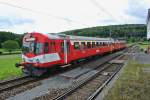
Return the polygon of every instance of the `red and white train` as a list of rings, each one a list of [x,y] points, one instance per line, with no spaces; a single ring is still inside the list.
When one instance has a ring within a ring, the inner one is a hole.
[[[73,36],[61,34],[55,34],[53,33],[45,34],[34,32],[33,33],[29,33],[24,36],[23,41],[22,62],[18,64],[16,64],[16,67],[21,66],[22,66],[23,72],[29,74],[38,76],[44,73],[47,69],[48,68],[56,67],[57,66],[66,65],[74,62],[80,59],[84,59],[91,56],[99,55],[103,55],[103,54],[123,49],[127,46],[126,45],[125,41],[121,41],[115,40],[111,38],[101,38],[89,37],[77,36]]]

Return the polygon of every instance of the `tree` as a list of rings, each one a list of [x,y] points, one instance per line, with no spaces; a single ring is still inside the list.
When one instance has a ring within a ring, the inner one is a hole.
[[[18,42],[17,42],[13,40],[9,40],[5,41],[2,45],[2,47],[8,51],[10,53],[14,50],[19,48],[19,46]]]
[[[1,44],[6,41],[9,40],[16,40],[19,44],[21,48],[21,42],[22,44],[21,40],[22,42],[22,36],[23,38],[24,34],[18,34],[10,32],[2,31],[0,31],[0,44]],[[0,49],[2,46],[3,45],[0,45]]]

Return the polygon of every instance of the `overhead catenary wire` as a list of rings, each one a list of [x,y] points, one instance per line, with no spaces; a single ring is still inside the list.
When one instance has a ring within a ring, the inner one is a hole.
[[[93,5],[100,9],[100,10],[108,15],[117,22],[120,23],[122,23],[115,17],[113,16],[115,15],[113,15],[103,7],[99,4],[100,3],[95,0],[90,0]]]
[[[88,27],[90,26],[84,23],[80,23],[82,22],[77,21],[67,18],[59,16],[49,13],[41,11],[34,10],[29,8],[23,7],[13,4],[12,4],[5,2],[0,1],[0,4],[5,5],[16,8],[28,11],[33,13],[40,14],[48,16],[61,20],[66,20],[64,21],[68,22],[72,23],[70,22],[78,24]]]
[[[117,22],[121,24],[122,22],[119,20],[112,14],[108,11],[102,6],[99,4],[100,3],[95,0],[90,0],[92,4],[96,6],[98,8],[103,12],[107,14],[108,15]],[[112,35],[112,31],[110,27],[109,29],[109,36],[111,39]],[[123,18],[124,17],[122,16],[119,17],[124,19],[125,21],[124,23],[126,24],[126,22],[125,18]]]

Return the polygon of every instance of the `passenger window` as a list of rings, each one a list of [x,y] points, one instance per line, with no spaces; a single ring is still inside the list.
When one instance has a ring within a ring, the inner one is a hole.
[[[91,48],[91,46],[90,42],[87,42],[87,48]]]
[[[98,47],[99,46],[99,42],[96,42],[96,46]]]
[[[103,46],[105,46],[105,43],[103,41]]]
[[[96,47],[95,46],[95,42],[92,42],[92,48]]]
[[[86,45],[85,42],[81,42],[81,49],[86,49]]]
[[[99,46],[101,46],[101,42],[99,42]]]
[[[74,49],[79,49],[79,42],[74,42]]]
[[[44,47],[44,53],[48,53],[49,51],[49,43],[47,42],[45,42]]]
[[[55,42],[51,42],[50,45],[50,50],[51,52],[55,52],[56,51],[55,46]]]

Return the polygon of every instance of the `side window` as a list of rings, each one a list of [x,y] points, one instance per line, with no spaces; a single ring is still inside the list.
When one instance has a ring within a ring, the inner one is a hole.
[[[44,53],[48,53],[49,51],[49,43],[47,42],[45,42],[44,47]]]
[[[86,45],[85,42],[81,42],[81,49],[86,49]]]
[[[91,48],[91,46],[90,42],[87,42],[87,48]]]
[[[62,53],[63,51],[64,53],[64,42],[61,42],[60,46],[62,47],[60,48]]]
[[[95,46],[95,42],[92,42],[92,48],[96,47]]]
[[[74,42],[74,49],[79,49],[79,42]]]
[[[103,43],[103,46],[105,46],[105,42],[101,42]]]
[[[102,45],[100,41],[99,44],[100,47]]]
[[[50,45],[50,50],[51,52],[55,52],[56,51],[55,46],[55,42],[51,42]]]
[[[96,42],[96,46],[98,47],[99,46],[99,42]]]

